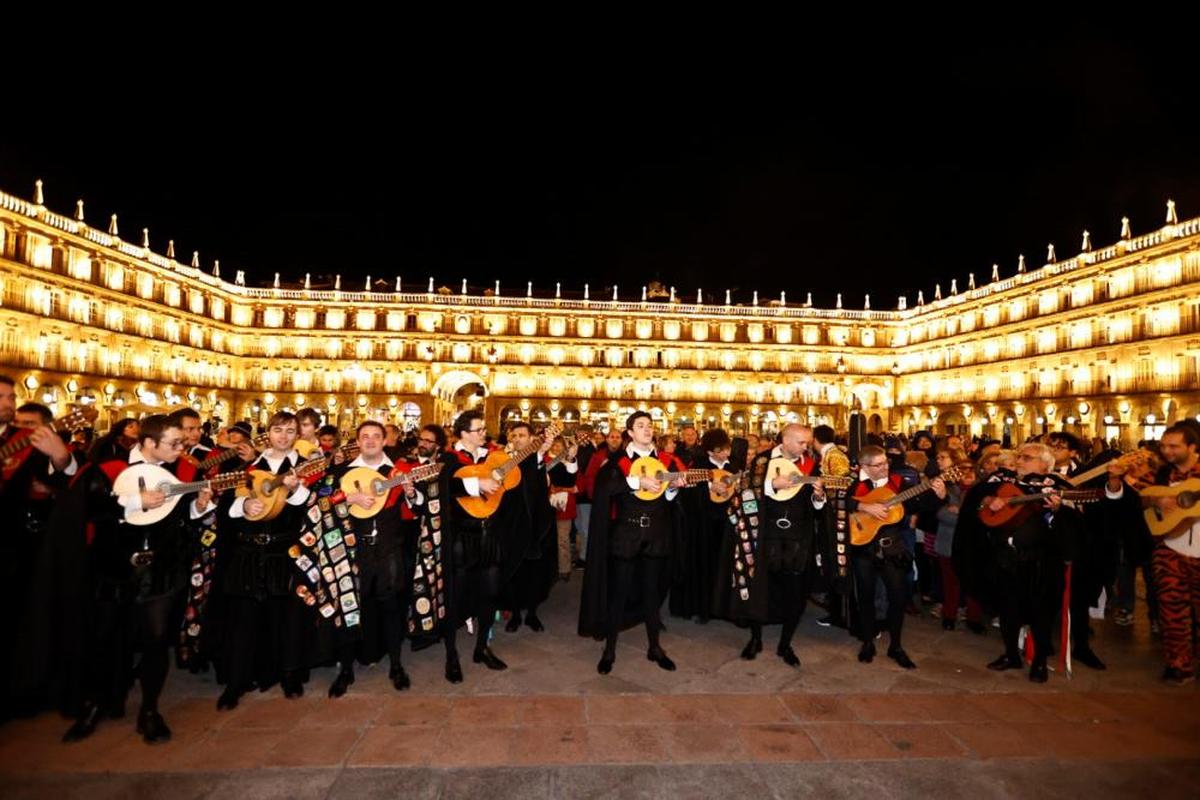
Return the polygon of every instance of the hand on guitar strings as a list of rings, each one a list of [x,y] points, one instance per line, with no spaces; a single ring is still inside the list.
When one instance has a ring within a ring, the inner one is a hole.
[[[149,510],[157,508],[163,505],[166,499],[166,495],[161,490],[153,489],[145,489],[140,492],[142,508],[144,510]]]

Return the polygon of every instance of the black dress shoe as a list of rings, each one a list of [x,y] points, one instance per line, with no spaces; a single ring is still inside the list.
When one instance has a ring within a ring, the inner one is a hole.
[[[349,688],[355,681],[355,675],[351,669],[342,669],[338,674],[328,690],[328,696],[331,698],[336,698],[344,696]]]
[[[908,670],[915,669],[917,666],[902,648],[889,648],[887,655],[901,667]]]
[[[88,703],[85,707],[83,712],[76,720],[64,735],[62,741],[66,743],[81,741],[93,734],[102,715],[98,706]]]
[[[476,663],[483,663],[489,670],[499,671],[507,669],[507,664],[496,656],[490,649],[490,647],[484,647],[483,649],[474,651],[473,660]]]
[[[862,663],[871,663],[876,655],[876,649],[873,641],[868,641],[863,643],[858,654],[858,660]]]
[[[789,667],[798,668],[800,665],[800,660],[792,647],[789,645],[785,647],[777,647],[777,654]]]
[[[410,679],[402,665],[396,664],[390,668],[389,674],[389,678],[397,691],[405,691],[411,687],[411,683]]]
[[[695,620],[696,624],[703,625],[707,625],[710,621],[709,617],[703,615],[699,615]]]
[[[987,627],[983,623],[979,622],[967,621],[966,624],[967,629],[972,633],[978,635],[986,635],[987,631]]]
[[[1048,680],[1048,669],[1046,663],[1036,663],[1031,666],[1029,674],[1029,681],[1039,683],[1046,683]]]
[[[1106,666],[1092,650],[1077,650],[1072,652],[1072,660],[1096,670],[1106,670]]]
[[[956,625],[956,621],[953,619],[942,619],[942,629],[945,631],[951,631],[955,630]]]
[[[461,683],[463,680],[463,675],[458,657],[453,657],[446,660],[444,672],[445,678],[449,683]]]
[[[597,665],[597,670],[599,674],[606,675],[611,673],[615,659],[615,654],[611,654],[606,651],[602,656]]]
[[[237,707],[242,693],[232,687],[227,686],[218,699],[217,704],[217,711],[231,710]]]
[[[156,711],[142,711],[138,716],[137,732],[142,735],[145,743],[152,744],[170,741],[172,735],[162,716]]]
[[[506,623],[505,628],[506,632],[517,632],[521,624],[521,618],[520,614],[514,612]]]
[[[647,652],[647,659],[657,664],[662,669],[668,671],[676,671],[676,664],[660,649],[652,649]]]
[[[304,693],[304,689],[303,682],[298,674],[293,672],[288,672],[280,679],[280,684],[286,698],[291,699],[302,697]]]
[[[994,671],[1003,671],[1022,668],[1023,664],[1020,658],[1011,658],[1005,654],[987,664],[987,669]]]
[[[545,630],[545,626],[537,615],[532,613],[525,616],[525,625],[535,632],[541,632]]]
[[[741,658],[745,660],[754,660],[757,654],[762,651],[763,647],[761,639],[752,637],[741,652]]]

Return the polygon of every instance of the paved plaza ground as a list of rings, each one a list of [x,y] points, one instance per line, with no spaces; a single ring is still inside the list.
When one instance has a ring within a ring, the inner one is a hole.
[[[104,723],[93,738],[73,746],[59,743],[68,722],[52,714],[0,726],[0,797],[231,798],[516,797],[915,797],[942,798],[1043,797],[1200,797],[1200,689],[1163,686],[1159,651],[1143,618],[1131,629],[1096,620],[1096,650],[1110,665],[1104,673],[1078,666],[1071,680],[1055,672],[1046,686],[1030,684],[1023,672],[991,673],[984,666],[1002,650],[996,629],[981,637],[963,630],[944,632],[935,618],[907,618],[905,645],[920,668],[908,673],[881,655],[869,666],[855,661],[857,647],[842,630],[817,627],[820,609],[810,609],[796,637],[802,668],[789,669],[773,654],[778,628],[768,628],[765,651],[752,663],[738,658],[747,634],[728,624],[670,620],[662,642],[680,669],[668,674],[646,660],[644,632],[624,635],[612,675],[595,673],[601,645],[575,636],[579,572],[544,608],[545,633],[497,631],[494,649],[511,667],[494,673],[470,662],[470,637],[463,642],[465,682],[454,687],[443,680],[441,647],[406,656],[414,688],[402,695],[391,688],[385,666],[361,668],[348,696],[332,702],[325,695],[334,670],[316,670],[302,700],[285,700],[279,690],[248,695],[235,711],[218,713],[213,677],[171,673],[162,709],[175,734],[168,744],[147,747],[134,733],[136,696],[125,719]]]

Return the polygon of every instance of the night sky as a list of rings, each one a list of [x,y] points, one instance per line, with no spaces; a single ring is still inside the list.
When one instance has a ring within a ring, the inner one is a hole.
[[[82,196],[90,223],[103,229],[116,211],[123,238],[137,242],[146,226],[159,253],[173,237],[181,261],[199,249],[206,270],[219,258],[225,278],[242,268],[252,283],[341,272],[345,289],[359,289],[366,274],[423,289],[430,275],[457,291],[464,276],[478,292],[498,278],[507,293],[523,293],[527,279],[545,293],[559,280],[567,293],[619,284],[626,300],[655,278],[692,300],[699,285],[718,303],[728,288],[741,303],[757,288],[764,303],[785,289],[792,304],[812,290],[817,305],[831,306],[836,291],[855,309],[869,290],[874,308],[894,308],[897,294],[966,280],[968,271],[985,283],[994,262],[1009,276],[1021,252],[1035,269],[1053,240],[1061,259],[1077,252],[1084,227],[1097,247],[1117,240],[1122,214],[1130,216],[1135,236],[1163,225],[1167,197],[1175,199],[1181,219],[1200,214],[1200,149],[1195,145],[1199,106],[1187,27],[1162,18],[1152,25],[1081,29],[1022,24],[966,28],[951,38],[896,36],[885,30],[840,41],[811,28],[787,43],[740,40],[736,51],[711,40],[676,53],[558,46],[512,58],[503,49],[298,60],[239,57],[237,47],[180,65],[130,58],[81,75],[75,65],[48,65],[112,91],[51,100],[36,125],[0,124],[0,189],[30,198],[35,177],[45,180],[47,206],[68,215]]]

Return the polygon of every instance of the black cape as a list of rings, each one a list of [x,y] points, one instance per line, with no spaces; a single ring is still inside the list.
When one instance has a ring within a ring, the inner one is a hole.
[[[609,544],[612,504],[617,493],[628,490],[624,476],[617,464],[618,459],[609,459],[596,476],[589,527],[587,550],[587,565],[584,573],[578,631],[581,636],[600,638],[608,634]],[[683,509],[677,499],[670,502],[672,553],[668,561],[669,576],[660,576],[659,584],[661,593],[660,602],[665,599],[671,585],[681,578],[687,562],[687,544]],[[645,622],[641,610],[640,581],[635,580],[627,597],[626,607],[619,627],[623,630]],[[646,560],[639,558],[639,569],[647,566]]]

